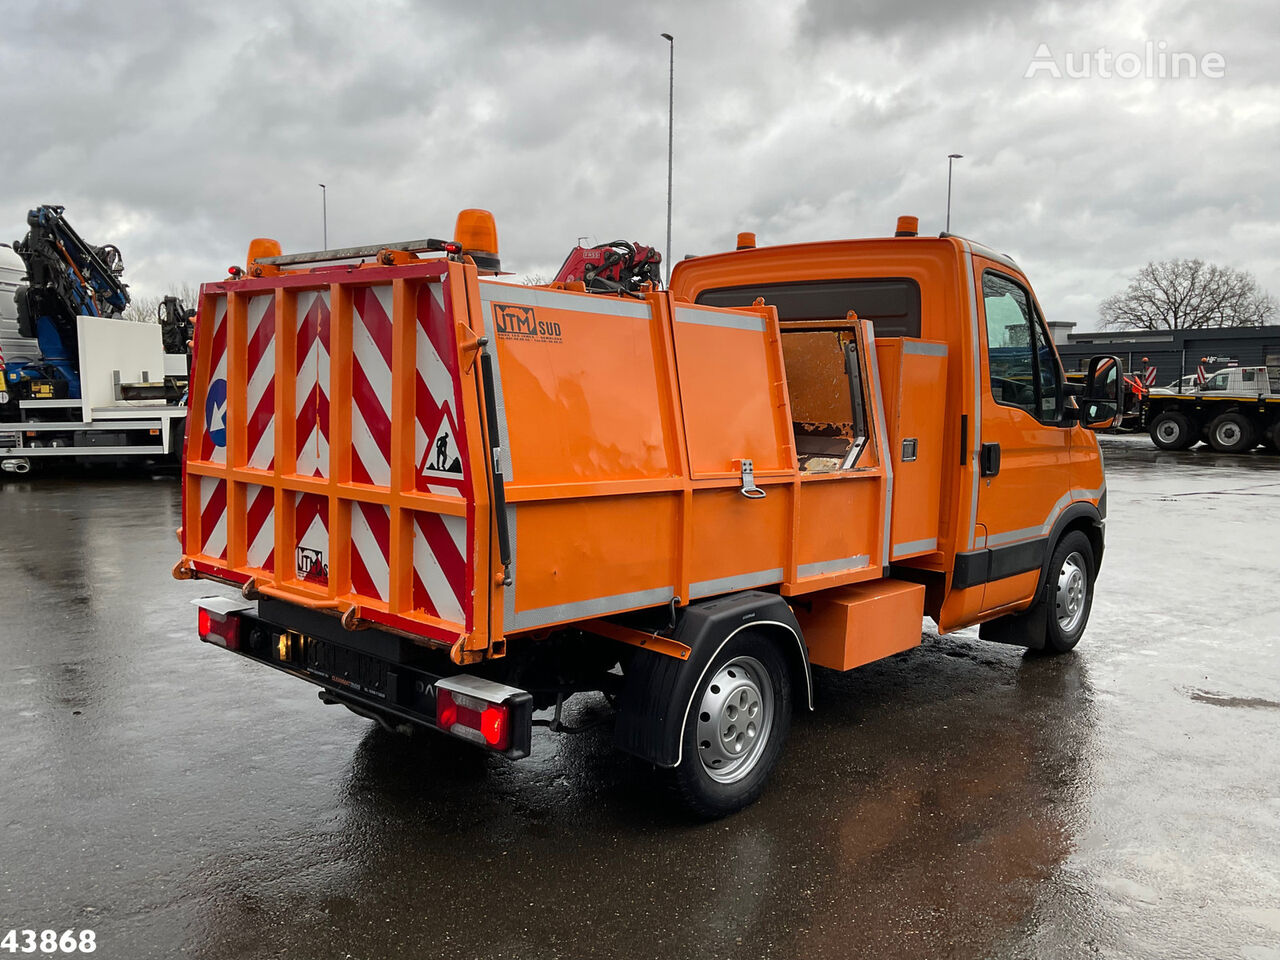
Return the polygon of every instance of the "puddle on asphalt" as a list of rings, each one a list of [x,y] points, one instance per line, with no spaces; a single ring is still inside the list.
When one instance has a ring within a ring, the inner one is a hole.
[[[1237,697],[1226,694],[1196,689],[1189,692],[1190,698],[1196,701],[1224,707],[1235,707],[1273,709],[1280,709],[1280,702],[1252,697]]]

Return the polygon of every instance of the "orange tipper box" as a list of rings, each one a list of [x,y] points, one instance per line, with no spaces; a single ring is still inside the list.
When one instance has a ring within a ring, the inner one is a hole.
[[[533,714],[583,690],[617,696],[617,745],[671,771],[694,811],[719,816],[754,800],[779,754],[794,702],[811,705],[810,664],[846,669],[918,645],[926,613],[945,630],[981,621],[992,640],[1069,650],[1083,632],[1101,553],[1105,489],[1093,434],[1119,414],[1119,362],[1101,357],[1084,386],[1065,379],[1029,285],[1012,261],[962,238],[893,238],[739,250],[679,264],[669,293],[653,285],[515,284],[501,280],[493,218],[476,210],[460,213],[455,237],[285,256],[272,240],[254,240],[245,269],[202,288],[193,351],[179,576],[237,586],[239,594],[198,600],[200,638],[318,684],[322,696],[399,731],[429,726],[516,758],[529,752]]]

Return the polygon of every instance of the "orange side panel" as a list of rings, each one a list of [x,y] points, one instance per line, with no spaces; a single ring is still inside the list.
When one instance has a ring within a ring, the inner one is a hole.
[[[678,305],[674,309],[674,336],[692,477],[733,474],[736,460],[752,459],[756,475],[795,469],[790,415],[788,411],[781,347],[776,338],[776,321],[734,311]]]
[[[505,625],[508,632],[560,622],[567,622],[607,613],[667,603],[676,593],[679,495],[670,493],[540,501],[516,505],[509,514],[514,518],[513,542],[515,546],[514,584],[506,589],[507,607]]]
[[[883,481],[879,469],[865,474],[845,474],[830,478],[801,480],[797,530],[798,581],[795,589],[786,592],[801,592],[814,587],[805,585],[805,580],[814,580],[820,586],[830,586],[827,577],[842,573],[858,579],[879,576],[881,572],[881,539],[880,491]]]
[[[811,663],[842,671],[918,646],[921,641],[925,586],[889,579],[838,588],[815,595],[810,602],[797,603],[796,614],[808,645]]]
[[[940,501],[943,467],[943,438],[946,404],[947,344],[908,338],[877,339],[876,344],[894,474],[890,560],[933,554],[939,549]]]
[[[764,499],[747,499],[737,488],[695,491],[693,499],[690,574],[690,600],[782,581],[790,532],[792,487],[788,485],[769,485]]]

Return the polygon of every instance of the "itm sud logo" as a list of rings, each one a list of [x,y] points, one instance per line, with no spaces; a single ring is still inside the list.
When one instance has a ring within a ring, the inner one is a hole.
[[[505,339],[557,343],[562,342],[561,327],[558,322],[537,320],[534,308],[529,306],[498,304],[493,305],[496,336]]]

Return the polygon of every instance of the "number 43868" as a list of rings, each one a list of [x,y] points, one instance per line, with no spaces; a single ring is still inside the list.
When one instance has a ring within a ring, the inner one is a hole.
[[[38,932],[30,929],[18,930],[10,929],[0,940],[0,951],[6,951],[11,954],[18,953],[32,954],[37,953],[50,954],[93,953],[96,949],[96,936],[93,930],[76,931],[67,929],[60,934],[54,930],[48,929]]]

